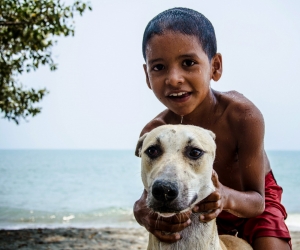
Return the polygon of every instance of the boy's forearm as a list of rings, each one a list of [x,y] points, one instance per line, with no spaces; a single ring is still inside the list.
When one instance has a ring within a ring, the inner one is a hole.
[[[261,214],[264,210],[265,206],[265,202],[264,197],[257,192],[253,191],[249,191],[243,192],[235,190],[225,186],[223,186],[226,196],[226,201],[224,205],[223,210],[224,210],[238,217],[247,218],[255,217],[256,216]]]

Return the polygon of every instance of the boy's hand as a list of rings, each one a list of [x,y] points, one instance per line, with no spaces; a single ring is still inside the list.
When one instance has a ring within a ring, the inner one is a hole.
[[[145,189],[140,199],[135,203],[134,208],[134,215],[138,223],[143,226],[151,233],[161,241],[168,243],[173,243],[181,239],[181,236],[179,232],[191,224],[190,216],[191,212],[182,213],[177,215],[172,216],[167,218],[159,216],[158,214],[149,209],[146,205],[147,191],[146,193]]]
[[[207,197],[194,206],[193,211],[193,212],[202,213],[204,213],[200,215],[200,221],[205,222],[207,222],[214,219],[220,214],[224,207],[225,202],[225,198],[223,185],[219,182],[217,173],[213,169],[212,176],[212,181],[216,189],[216,190]]]

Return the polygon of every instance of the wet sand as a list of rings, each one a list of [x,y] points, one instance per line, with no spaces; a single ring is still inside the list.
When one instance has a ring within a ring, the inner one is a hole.
[[[26,250],[80,250],[86,249],[109,250],[125,250],[146,249],[147,245],[148,235],[147,231],[143,227],[139,228],[112,228],[90,229],[67,228],[49,229],[33,229],[11,230],[0,230],[0,250],[13,250],[17,249]],[[300,232],[291,232],[293,245],[293,250],[300,250]]]

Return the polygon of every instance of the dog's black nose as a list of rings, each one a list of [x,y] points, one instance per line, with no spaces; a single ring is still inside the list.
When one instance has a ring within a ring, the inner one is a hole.
[[[165,202],[168,201],[173,201],[178,195],[178,189],[177,185],[171,182],[168,181],[164,181],[159,180],[155,181],[152,187],[152,194],[156,200]]]

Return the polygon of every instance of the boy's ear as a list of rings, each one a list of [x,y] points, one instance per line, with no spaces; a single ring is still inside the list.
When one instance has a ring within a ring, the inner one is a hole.
[[[146,82],[150,90],[151,89],[152,89],[150,84],[149,77],[147,71],[147,65],[145,64],[143,64],[143,66],[146,78]]]
[[[222,62],[222,55],[219,53],[218,53],[212,58],[211,62],[212,68],[212,77],[211,77],[214,81],[218,81],[221,78],[223,69]]]

